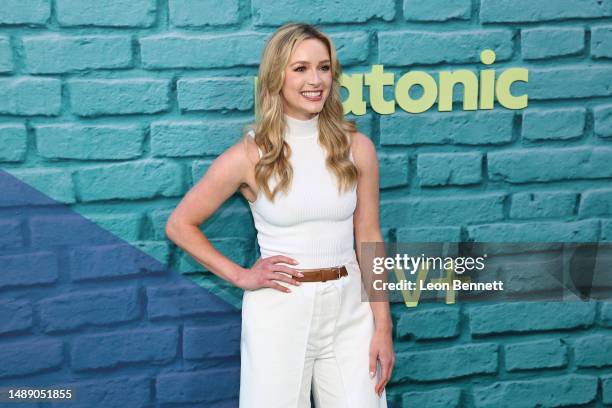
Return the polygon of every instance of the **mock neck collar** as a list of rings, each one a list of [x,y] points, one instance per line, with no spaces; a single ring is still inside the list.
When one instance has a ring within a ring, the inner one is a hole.
[[[284,117],[287,124],[288,129],[288,133],[293,137],[310,137],[314,135],[318,132],[318,124],[319,114],[310,119],[306,120],[302,120],[294,118],[284,113]]]

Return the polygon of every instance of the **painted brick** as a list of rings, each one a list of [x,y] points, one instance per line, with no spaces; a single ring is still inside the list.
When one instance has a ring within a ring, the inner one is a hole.
[[[500,194],[484,194],[469,196],[454,196],[452,201],[446,197],[424,198],[413,198],[381,201],[381,225],[390,227],[415,226],[459,225],[467,223],[479,223],[503,220],[503,203],[506,195]]]
[[[62,26],[68,27],[73,26],[95,26],[118,27],[149,27],[155,22],[156,16],[156,0],[132,0],[128,2],[121,0],[56,0],[56,12],[58,23]]]
[[[5,335],[13,333],[28,331],[33,325],[33,311],[31,303],[28,301],[22,301],[14,299],[6,299],[0,303],[0,334]]]
[[[455,337],[460,334],[460,314],[458,308],[436,307],[431,309],[402,313],[397,324],[396,331],[398,338],[412,336],[417,340],[449,338]]]
[[[590,402],[596,397],[597,389],[597,377],[582,375],[568,375],[551,378],[498,382],[488,386],[474,388],[474,406],[478,408],[523,408],[535,406],[559,406],[580,405]]]
[[[171,24],[176,27],[187,27],[218,26],[227,25],[239,23],[239,0],[170,0],[168,4],[169,10],[169,16]]]
[[[518,91],[518,85],[515,94],[519,95],[527,91],[530,101],[541,100],[549,100],[571,98],[586,98],[600,96],[608,96],[612,95],[612,87],[603,87],[599,84],[612,82],[612,68],[605,66],[582,65],[537,69],[529,69],[529,81],[526,87],[526,91]]]
[[[27,148],[27,135],[25,126],[22,124],[6,124],[4,125],[0,125],[0,162],[20,162],[25,159]]]
[[[231,122],[223,119],[223,121],[159,121],[151,123],[151,153],[157,157],[183,157],[209,155],[219,155],[240,139],[240,129],[244,123]]]
[[[9,37],[4,37],[0,37],[0,73],[5,73],[13,71],[13,62],[12,51]]]
[[[612,303],[608,302],[604,302],[601,306],[600,317],[600,324],[606,327],[612,327]]]
[[[612,404],[612,375],[608,375],[610,376],[603,376],[601,377],[602,383],[602,402],[605,404]]]
[[[392,32],[386,31],[378,33],[379,45],[379,59],[381,64],[399,66],[418,64],[457,63],[480,62],[480,53],[485,49],[492,49],[496,54],[496,61],[504,61],[510,59],[513,53],[512,30],[475,30],[438,32],[418,31],[402,31]]]
[[[612,189],[598,189],[596,190],[589,190],[582,194],[582,200],[579,211],[580,217],[586,217],[612,215]]]
[[[607,220],[603,219],[605,220],[601,220],[601,225],[600,240],[609,242],[612,241],[612,220]]]
[[[546,182],[560,180],[607,178],[612,176],[612,167],[608,165],[612,160],[612,148],[606,147],[590,147],[516,149],[488,153],[488,163],[489,179],[494,180],[499,180],[511,183]]]
[[[62,342],[58,340],[41,340],[35,339],[28,341],[23,340],[13,343],[4,343],[0,351],[0,361],[2,361],[2,365],[0,365],[0,378],[7,378],[17,376],[31,375],[42,372],[59,370],[63,362],[62,347]]]
[[[157,392],[158,401],[163,404],[185,404],[189,403],[210,406],[206,403],[222,406],[232,407],[237,405],[237,401],[230,401],[226,404],[219,403],[219,400],[234,398],[239,394],[239,380],[240,376],[236,368],[212,368],[205,371],[196,371],[162,374],[157,376],[155,385]]]
[[[370,41],[368,32],[357,31],[352,32],[341,33],[330,33],[330,37],[336,49],[337,56],[343,67],[367,62],[370,51]]]
[[[183,354],[185,359],[192,360],[215,358],[222,358],[239,357],[240,353],[240,322],[231,322],[219,325],[203,327],[185,327],[183,333]]]
[[[609,26],[600,26],[592,27],[591,32],[591,55],[595,58],[612,58],[612,26],[608,25]]]
[[[0,100],[0,114],[5,114],[29,116],[35,115],[54,116],[60,114],[61,104],[61,83],[59,79],[29,77],[28,76],[14,78],[0,79],[0,94],[4,96]]]
[[[54,159],[107,160],[122,160],[140,157],[143,151],[144,130],[137,126],[101,125],[92,126],[75,123],[68,123],[64,124],[58,124],[40,125],[35,127],[37,150],[40,156]]]
[[[403,0],[403,11],[404,19],[408,21],[446,21],[455,19],[466,20],[470,20],[471,8],[471,0],[432,0],[425,2],[414,0]]]
[[[42,300],[38,305],[41,327],[45,333],[80,329],[91,326],[104,326],[127,322],[138,318],[140,314],[137,290],[128,288],[124,288],[117,290],[91,291],[72,294],[66,294]]]
[[[50,0],[4,0],[0,12],[0,25],[9,25],[26,24],[41,25],[46,24],[50,16],[51,9]]]
[[[530,332],[590,327],[594,323],[595,315],[595,302],[513,302],[481,306],[471,308],[469,312],[470,328],[472,336],[476,336],[509,333],[526,333]]]
[[[92,222],[77,214],[53,214],[51,215],[35,215],[29,218],[28,223],[30,234],[30,240],[32,247],[41,248],[45,248],[57,246],[77,246],[81,245],[85,242],[90,245],[109,243],[116,243],[116,237],[97,227]]]
[[[166,270],[166,266],[138,247],[137,243],[123,244],[73,247],[69,252],[69,268],[73,282],[81,282],[101,280],[107,280],[113,278],[119,278],[145,276],[157,274]]]
[[[567,351],[567,347],[563,341],[558,339],[552,339],[550,340],[544,340],[507,344],[504,346],[505,354],[505,366],[507,371],[528,370],[532,369],[553,368],[557,368],[566,366],[568,362]]]
[[[203,296],[202,289],[196,286],[190,285],[180,285],[182,286],[147,287],[147,312],[150,320],[165,319],[171,319],[190,316],[194,317],[201,316],[208,316],[212,314],[228,312],[228,305],[219,299],[203,302]]]
[[[388,188],[408,185],[408,167],[409,158],[408,153],[379,153],[378,155],[380,174],[380,188]]]
[[[248,65],[257,67],[267,36],[255,33],[238,33],[202,36],[178,34],[163,34],[140,38],[141,55],[143,69],[189,68],[216,68]]]
[[[398,243],[405,242],[461,242],[461,227],[427,227],[405,228],[398,228],[396,231],[396,238]]]
[[[11,174],[29,186],[38,190],[50,198],[59,202],[68,204],[75,202],[75,196],[74,187],[70,171],[66,170],[49,168],[34,168],[28,169],[9,170]],[[23,204],[27,205],[38,203],[31,202],[31,193],[28,193],[26,200]],[[40,204],[49,204],[46,201]]]
[[[557,2],[535,2],[528,0],[481,0],[480,15],[480,20],[485,23],[502,22],[529,22],[562,20],[570,18],[597,18],[607,16],[612,16],[612,2],[608,0],[561,0]]]
[[[574,345],[574,352],[576,365],[581,368],[588,367],[602,367],[612,365],[612,338],[607,334],[595,334],[577,339]]]
[[[219,110],[224,109],[245,111],[253,108],[253,78],[250,77],[238,78],[195,78],[181,79],[177,81],[178,104],[181,110],[186,111],[211,110]]]
[[[486,343],[469,344],[423,351],[409,352],[397,352],[394,373],[395,381],[403,381],[407,380],[420,382],[452,379],[479,374],[489,374],[496,373],[498,368],[498,344]]]
[[[92,381],[88,381],[82,380],[78,382],[70,383],[62,383],[63,387],[78,390],[78,397],[74,400],[70,402],[71,408],[90,408],[92,404],[99,404],[107,408],[141,407],[150,403],[152,392],[151,380],[149,376],[141,376],[133,374],[130,377],[98,378]]]
[[[64,73],[78,70],[95,69],[127,68],[131,66],[132,58],[131,37],[114,35],[106,36],[68,36],[52,34],[33,37],[24,37],[23,42],[26,72],[37,74]]]
[[[275,4],[264,0],[252,0],[251,7],[254,24],[258,26],[276,26],[295,21],[295,16],[300,16],[300,20],[307,21],[311,24],[330,23],[355,23],[364,22],[374,19],[381,19],[385,21],[391,21],[395,16],[395,3],[391,0],[385,0],[374,2],[351,1],[336,3],[319,2],[307,7],[297,0],[290,0],[284,3],[282,8]]]
[[[169,84],[168,80],[144,79],[89,79],[85,80],[73,80],[69,82],[72,109],[75,114],[86,117],[93,116],[115,114],[147,114],[163,112],[169,108]]]
[[[140,235],[140,231],[143,221],[143,215],[139,213],[138,214],[128,213],[109,214],[91,213],[85,213],[81,212],[85,217],[96,223],[100,227],[121,239],[129,242],[138,240]]]
[[[593,109],[594,119],[594,132],[600,137],[604,138],[608,138],[612,137],[612,105],[601,105],[597,106]]]
[[[585,48],[585,34],[583,28],[555,28],[545,27],[543,28],[525,29],[521,31],[521,52],[523,60],[534,60],[581,54]]]
[[[103,368],[116,368],[124,364],[137,363],[169,362],[176,357],[178,344],[178,331],[173,327],[168,328],[153,328],[125,331],[117,331],[110,333],[99,333],[81,336],[74,339],[71,351],[72,368],[77,371],[92,370]],[[148,347],[143,347],[144,343]]]
[[[499,112],[456,113],[427,113],[416,115],[383,115],[380,119],[380,145],[451,144],[482,145],[491,144],[504,144],[512,141],[513,113]]]
[[[581,137],[585,130],[585,122],[586,110],[583,108],[560,108],[558,109],[530,109],[523,112],[522,135],[523,139],[533,141],[562,140],[566,140]]]
[[[467,227],[469,238],[475,242],[525,242],[525,240],[532,242],[592,242],[597,241],[598,235],[599,225],[597,220],[583,220],[585,221],[567,222],[535,222],[515,224],[486,224]]]
[[[255,237],[256,232],[254,228],[250,210],[237,207],[230,207],[213,215],[202,224],[203,231],[208,238],[219,238],[238,235],[245,238]],[[239,249],[242,246],[234,244]],[[230,256],[235,251],[229,251]],[[233,231],[240,231],[239,235]],[[242,258],[242,255],[235,258]]]
[[[512,204],[510,212],[510,217],[519,219],[538,218],[558,218],[572,216],[577,200],[577,194],[569,191],[535,191],[533,192],[525,192],[517,193],[512,195]]]
[[[402,395],[403,408],[419,407],[438,408],[459,408],[461,401],[461,388],[440,388],[433,391],[419,392],[407,392]]]
[[[482,180],[481,170],[482,166],[482,153],[468,152],[466,153],[429,153],[419,154],[417,158],[417,173],[421,187],[422,186],[468,185],[480,183]]]
[[[228,258],[234,262],[242,266],[246,266],[252,256],[252,252],[254,241],[249,239],[229,237],[211,239],[211,244]],[[184,273],[207,271],[201,264],[195,261],[192,257],[187,254],[184,254],[179,260],[177,268],[179,272]],[[227,232],[225,232],[224,236],[228,236]]]
[[[170,248],[170,243],[167,241],[138,241],[129,243],[133,246],[152,258],[152,261],[156,261],[153,265],[153,271],[163,271],[167,270],[169,264]]]
[[[80,200],[84,202],[115,199],[133,199],[150,198],[159,196],[168,197],[177,196],[183,193],[183,187],[181,169],[178,164],[159,160],[143,160],[143,161],[94,166],[77,170],[75,181],[79,194]]]
[[[0,236],[0,250],[18,248],[23,247],[24,241],[24,234],[22,230],[22,224],[21,220],[15,218],[15,219],[0,220],[0,230],[2,233]]]

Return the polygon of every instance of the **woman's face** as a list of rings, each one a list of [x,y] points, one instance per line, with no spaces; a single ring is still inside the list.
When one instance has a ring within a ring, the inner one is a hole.
[[[307,120],[312,118],[321,111],[328,96],[332,85],[332,78],[330,58],[327,48],[321,40],[311,38],[302,41],[296,47],[285,70],[285,78],[281,92],[283,103],[284,113],[296,119]]]

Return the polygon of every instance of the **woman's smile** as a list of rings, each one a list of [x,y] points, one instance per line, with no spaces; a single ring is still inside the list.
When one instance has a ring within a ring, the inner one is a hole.
[[[323,92],[324,91],[321,90],[317,91],[309,91],[301,92],[302,96],[309,101],[321,101]]]

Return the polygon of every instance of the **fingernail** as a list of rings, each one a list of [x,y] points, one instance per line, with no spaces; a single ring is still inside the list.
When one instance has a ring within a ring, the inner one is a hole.
[[[299,262],[298,261],[294,259],[293,262],[294,264],[298,264]]]
[[[374,376],[374,372],[372,371],[369,373],[371,378],[375,377]]]
[[[303,273],[299,272],[298,275],[299,277],[303,277],[305,275]]]
[[[301,282],[299,281],[295,281],[297,285],[301,285]]]

